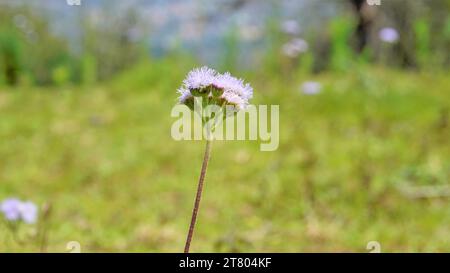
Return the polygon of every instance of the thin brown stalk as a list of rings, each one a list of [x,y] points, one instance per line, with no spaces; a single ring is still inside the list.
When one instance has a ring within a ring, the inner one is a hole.
[[[197,192],[193,210],[192,215],[191,221],[188,233],[184,250],[184,253],[189,253],[190,246],[195,227],[196,221],[203,189],[204,181],[206,174],[208,164],[210,157],[211,150],[212,146],[212,140],[207,140],[206,145],[205,152],[202,165],[201,172],[197,188]]]

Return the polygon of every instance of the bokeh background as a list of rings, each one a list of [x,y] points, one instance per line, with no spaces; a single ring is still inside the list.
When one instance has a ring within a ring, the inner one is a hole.
[[[204,65],[242,77],[254,87],[254,104],[280,105],[280,146],[276,152],[260,152],[258,141],[220,141],[215,143],[192,247],[193,252],[367,252],[367,242],[378,241],[382,252],[450,252],[450,126],[449,122],[450,108],[450,0],[381,0],[381,5],[369,6],[365,0],[187,0],[110,1],[81,0],[81,5],[70,5],[64,0],[0,0],[0,203],[4,200],[0,217],[0,252],[66,252],[68,242],[78,241],[82,252],[181,252],[187,232],[205,143],[198,141],[174,142],[169,133],[174,119],[169,114],[177,99],[176,90],[189,70]],[[12,197],[28,202],[28,218],[14,217],[5,202]]]

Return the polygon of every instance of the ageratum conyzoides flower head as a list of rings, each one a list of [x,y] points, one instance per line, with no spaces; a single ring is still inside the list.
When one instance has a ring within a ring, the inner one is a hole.
[[[29,201],[24,202],[16,198],[10,198],[3,201],[0,205],[0,210],[4,215],[5,219],[11,222],[22,221],[28,224],[32,224],[37,221],[38,213],[38,207],[33,203]]]
[[[182,85],[178,90],[180,94],[179,103],[186,105],[192,109],[194,104],[194,97],[201,97],[207,100],[207,104],[213,104],[221,106],[233,106],[236,111],[244,109],[248,106],[249,102],[253,95],[253,89],[248,83],[244,83],[243,79],[238,79],[234,77],[228,72],[224,74],[221,74],[205,66],[200,68],[193,69],[187,76]]]
[[[399,32],[394,28],[388,27],[381,29],[379,33],[379,36],[382,41],[388,43],[395,43],[399,40],[400,36]]]

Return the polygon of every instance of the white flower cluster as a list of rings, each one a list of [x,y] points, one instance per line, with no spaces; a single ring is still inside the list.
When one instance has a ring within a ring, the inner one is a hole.
[[[183,82],[183,86],[177,91],[180,93],[179,102],[192,107],[194,98],[200,96],[210,99],[210,101],[221,106],[228,105],[232,105],[238,110],[245,109],[253,95],[253,89],[248,83],[244,83],[243,79],[238,79],[234,77],[229,73],[221,74],[205,66],[206,67],[197,68],[188,73],[187,77]]]

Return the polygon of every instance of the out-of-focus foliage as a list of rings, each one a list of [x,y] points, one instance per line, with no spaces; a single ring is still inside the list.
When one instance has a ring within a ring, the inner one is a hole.
[[[58,36],[50,29],[47,19],[41,14],[26,7],[17,7],[5,5],[1,5],[0,14],[0,65],[1,71],[0,76],[1,82],[9,84],[18,84],[22,79],[40,85],[46,85],[50,84],[63,85],[70,82],[87,84],[106,79],[135,63],[140,57],[144,56],[144,50],[137,37],[138,33],[134,33],[136,23],[135,14],[131,11],[121,14],[110,14],[106,8],[100,22],[96,22],[88,15],[81,12],[79,26],[83,36],[81,50],[74,50],[68,46],[69,42],[68,37]]]
[[[344,71],[348,69],[353,59],[354,55],[352,48],[348,46],[353,32],[353,27],[354,23],[346,18],[339,18],[331,23],[329,31],[331,39],[331,56],[330,65],[331,69],[338,71]]]
[[[425,69],[440,69],[449,65],[450,31],[449,0],[414,1],[398,0],[386,1],[380,7],[363,5],[358,11],[352,5],[353,1],[347,1],[326,3],[321,1],[312,2],[304,7],[319,13],[328,6],[334,6],[334,16],[324,16],[314,25],[302,25],[303,10],[288,20],[299,22],[299,33],[287,35],[280,30],[283,20],[283,3],[275,1],[262,3],[269,4],[271,12],[263,29],[256,27],[252,28],[238,23],[230,23],[230,28],[223,28],[222,38],[221,52],[217,58],[216,66],[228,70],[244,68],[249,69],[257,68],[291,74],[295,71],[322,71],[328,69],[341,72],[351,70],[355,61],[367,63],[382,63],[406,68]],[[152,26],[145,21],[137,6],[121,10],[106,2],[95,9],[83,8],[75,10],[79,34],[78,42],[69,47],[74,38],[69,35],[56,35],[49,25],[44,13],[31,9],[26,6],[2,5],[0,12],[0,82],[8,84],[27,83],[65,85],[69,83],[90,84],[108,79],[130,67],[134,64],[149,57],[149,37],[153,36]],[[283,56],[283,46],[291,40],[299,37],[309,43],[309,50],[297,56]],[[398,30],[400,38],[397,43],[389,45],[379,40],[379,30],[385,27],[390,27]],[[236,5],[227,6],[218,12],[231,15],[243,9],[251,1],[243,1]],[[197,25],[193,24],[188,28],[193,36],[196,30],[191,28],[203,26],[208,19],[199,15]],[[244,44],[240,32],[256,39],[252,44]],[[173,41],[178,41],[177,51],[182,48],[183,41],[175,36]],[[361,39],[365,41],[363,50],[359,52],[357,43]],[[207,46],[196,51],[209,51]],[[190,24],[190,22],[180,22],[180,24]],[[365,28],[360,28],[362,21]]]
[[[70,69],[73,61],[67,45],[67,41],[62,38],[55,36],[50,30],[47,21],[41,16],[35,14],[25,7],[14,8],[2,5],[0,11],[0,50],[1,62],[0,66],[2,70],[1,76],[7,84],[16,84],[24,77],[37,84],[49,84],[53,82],[54,70],[59,67],[66,66],[68,77],[72,75]]]
[[[215,143],[192,250],[198,252],[226,251],[247,252],[264,252],[339,251],[366,252],[367,241],[379,241],[383,252],[418,251],[448,251],[450,238],[447,188],[450,175],[449,79],[442,73],[408,73],[380,68],[358,67],[355,73],[340,73],[328,72],[317,75],[281,76],[277,73],[249,74],[246,78],[255,88],[254,104],[280,104],[280,148],[274,152],[260,152],[258,141],[219,141]],[[52,203],[53,211],[48,221],[47,251],[64,252],[66,243],[75,240],[81,244],[83,252],[112,251],[178,252],[182,250],[188,226],[202,155],[203,143],[195,141],[176,142],[170,136],[170,128],[174,119],[170,117],[170,109],[176,102],[176,90],[189,68],[199,65],[180,56],[143,63],[119,76],[110,83],[86,89],[75,87],[38,89],[31,87],[0,91],[0,137],[2,141],[0,148],[0,199],[15,196],[33,200],[38,204]],[[0,251],[39,251],[42,241],[29,240],[19,245],[7,232],[0,232]],[[322,83],[323,91],[316,95],[302,95],[299,90],[300,83],[311,78]],[[436,196],[421,196],[421,185],[434,189]],[[35,233],[35,227],[26,227],[20,237]]]
[[[146,53],[139,41],[137,26],[138,24],[136,12],[132,10],[127,10],[119,12],[108,9],[107,3],[102,10],[100,15],[96,14],[99,18],[87,15],[82,16],[80,24],[83,26],[84,33],[82,47],[84,54],[88,54],[83,59],[83,67],[92,72],[84,72],[92,76],[84,75],[84,81],[93,81],[88,78],[95,78],[102,80],[109,78],[113,75],[128,68],[139,60]],[[93,73],[97,74],[94,77]]]

